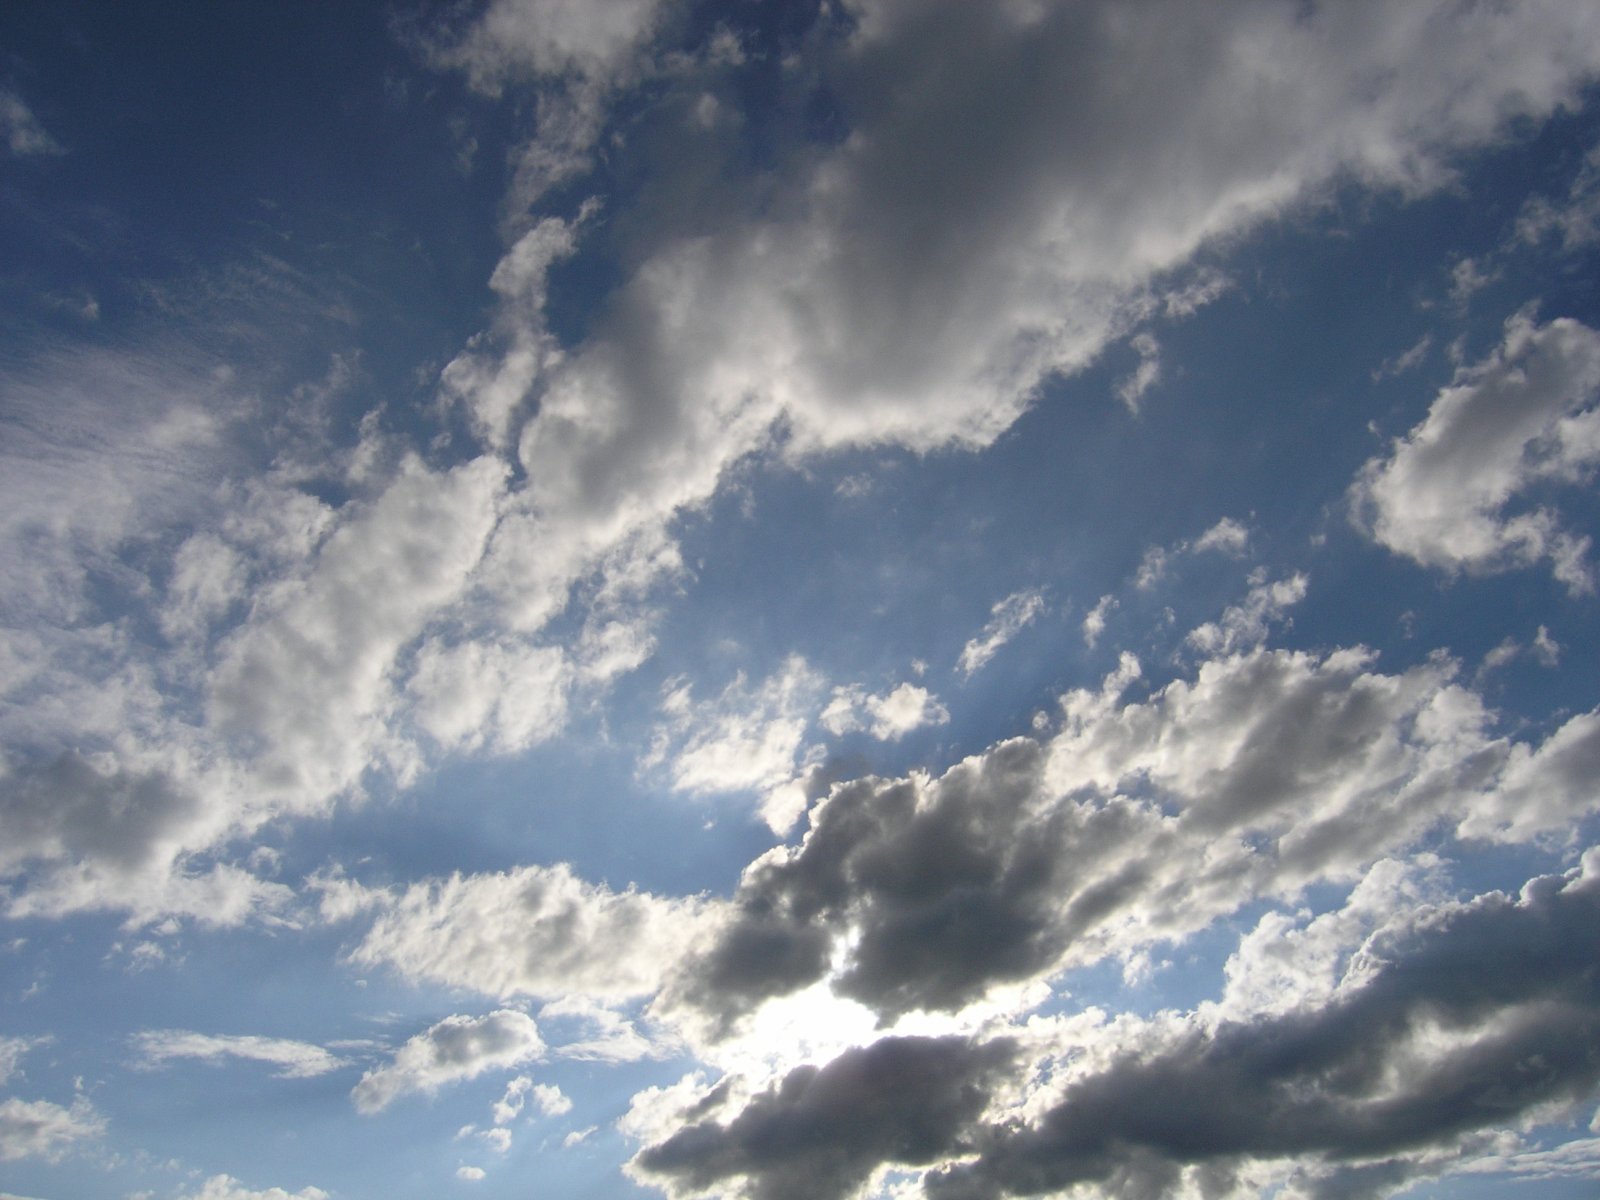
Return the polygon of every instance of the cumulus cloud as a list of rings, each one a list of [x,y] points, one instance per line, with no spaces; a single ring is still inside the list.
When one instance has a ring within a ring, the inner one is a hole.
[[[1530,881],[1517,898],[1494,892],[1466,901],[1439,899],[1429,861],[1379,863],[1341,909],[1287,927],[1263,925],[1231,964],[1228,1001],[1192,1012],[1111,1019],[1092,1011],[1001,1027],[1000,1036],[884,1036],[751,1090],[694,1079],[638,1097],[625,1127],[647,1142],[628,1170],[676,1198],[730,1194],[753,1200],[852,1196],[888,1169],[923,1176],[917,1193],[944,1200],[1108,1192],[1149,1197],[1254,1194],[1280,1189],[1307,1196],[1379,1196],[1448,1170],[1572,1174],[1587,1160],[1583,1142],[1566,1152],[1524,1155],[1512,1131],[1581,1114],[1600,1080],[1592,1048],[1600,1014],[1591,980],[1600,852],[1589,851],[1579,870]]]
[[[1579,878],[1533,880],[1517,900],[1498,893],[1426,911],[1411,925],[1382,931],[1370,941],[1358,971],[1326,1006],[1183,1034],[1156,1051],[1128,1052],[1105,1069],[1074,1082],[1039,1120],[1005,1129],[971,1161],[929,1178],[926,1193],[938,1200],[974,1200],[1051,1193],[1082,1183],[1150,1195],[1174,1194],[1187,1167],[1210,1164],[1215,1184],[1226,1184],[1232,1164],[1248,1159],[1292,1159],[1311,1175],[1360,1173],[1366,1162],[1398,1168],[1398,1177],[1381,1180],[1386,1191],[1405,1181],[1405,1156],[1454,1147],[1465,1134],[1570,1106],[1589,1097],[1600,1080],[1600,1065],[1591,1051],[1600,1016],[1589,975],[1600,890],[1587,872]]]
[[[1600,388],[1600,334],[1576,321],[1561,318],[1540,326],[1525,314],[1508,321],[1502,345],[1481,362],[1460,368],[1452,384],[1437,395],[1425,419],[1393,444],[1388,455],[1367,462],[1352,489],[1353,510],[1360,526],[1380,544],[1421,564],[1453,572],[1487,573],[1548,560],[1556,577],[1576,593],[1593,590],[1588,538],[1565,529],[1558,511],[1517,501],[1539,483],[1577,484],[1589,480],[1600,457],[1600,414],[1593,403]]]
[[[356,963],[389,966],[411,979],[432,981],[495,996],[587,997],[609,1002],[654,992],[663,973],[681,955],[706,918],[706,905],[694,899],[667,899],[631,890],[618,892],[580,880],[566,864],[419,882],[396,893],[363,889],[351,883],[327,882],[337,916],[372,910],[377,915],[350,957]]]
[[[1141,702],[1121,698],[1139,672],[1130,656],[1097,692],[1079,689],[1062,698],[1062,730],[1047,742],[1014,738],[933,777],[840,782],[812,809],[801,845],[775,848],[748,866],[730,906],[657,1003],[662,1014],[705,1013],[714,1037],[766,1002],[827,980],[831,989],[888,1019],[919,1010],[959,1011],[1003,984],[1022,983],[1111,955],[1128,956],[1157,941],[1181,939],[1257,897],[1292,897],[1314,882],[1357,879],[1367,865],[1443,825],[1465,837],[1529,838],[1595,810],[1594,796],[1581,785],[1599,744],[1594,714],[1574,718],[1538,746],[1497,737],[1481,698],[1455,681],[1456,664],[1438,657],[1396,674],[1378,673],[1366,651],[1342,650],[1322,656],[1259,648],[1204,661],[1192,680],[1178,679]]]
[[[220,1173],[205,1180],[199,1191],[186,1193],[179,1200],[330,1200],[330,1194],[322,1189],[309,1185],[301,1190],[292,1193],[276,1186],[261,1190],[249,1188],[233,1177]]]
[[[921,1166],[973,1148],[965,1136],[986,1107],[988,1089],[1012,1066],[1016,1048],[1005,1040],[976,1044],[962,1038],[884,1038],[868,1047],[847,1051],[825,1065],[796,1067],[725,1123],[709,1119],[691,1122],[659,1144],[644,1149],[628,1166],[635,1178],[664,1187],[675,1198],[719,1192],[731,1181],[748,1200],[836,1200],[855,1194],[884,1165]]]
[[[1044,611],[1045,603],[1042,593],[1036,590],[1024,590],[995,603],[991,610],[991,617],[980,633],[965,644],[956,666],[964,675],[970,676],[989,662],[999,649],[1035,620]]]
[[[271,1064],[277,1078],[312,1078],[345,1066],[345,1061],[322,1047],[294,1040],[241,1035],[211,1035],[179,1030],[151,1030],[134,1035],[133,1043],[143,1065],[153,1067],[164,1065],[175,1059],[193,1059],[216,1064],[230,1057]]]
[[[543,1056],[545,1046],[533,1019],[517,1010],[500,1009],[482,1017],[450,1016],[408,1040],[387,1064],[367,1072],[351,1093],[356,1109],[365,1114],[377,1113],[400,1096],[417,1091],[431,1093],[448,1084],[475,1077],[488,1071],[510,1068]]]
[[[1467,12],[1443,0],[1391,12],[1267,4],[1221,14],[1175,3],[1126,8],[1105,2],[1048,9],[882,0],[821,24],[810,46],[826,79],[851,136],[781,161],[785,186],[749,195],[723,170],[714,123],[673,126],[683,172],[648,224],[624,227],[634,268],[575,347],[528,382],[539,403],[515,440],[528,483],[491,551],[507,616],[528,629],[548,620],[607,545],[709,499],[734,461],[769,450],[797,457],[844,445],[983,446],[1008,429],[1050,375],[1080,369],[1152,310],[1154,292],[1202,295],[1180,278],[1200,248],[1277,216],[1343,178],[1417,194],[1448,181],[1450,153],[1497,138],[1519,114],[1542,114],[1572,99],[1590,76],[1599,31],[1592,17],[1559,4]],[[541,30],[522,55],[537,71],[580,52],[537,48],[589,44]],[[641,6],[604,41],[625,60],[650,19]],[[1145,65],[1135,79],[1103,67],[1133,57]],[[531,563],[549,588],[527,586]]]
[[[84,1098],[79,1097],[69,1108],[44,1100],[28,1101],[15,1097],[0,1101],[0,1160],[9,1161],[25,1158],[41,1158],[47,1161],[57,1161],[78,1143],[98,1139],[104,1133],[105,1121]]]
[[[927,689],[904,681],[886,695],[871,695],[858,685],[835,689],[832,698],[817,719],[829,732],[839,735],[864,729],[878,740],[896,740],[923,726],[943,724],[949,722],[949,712]]]

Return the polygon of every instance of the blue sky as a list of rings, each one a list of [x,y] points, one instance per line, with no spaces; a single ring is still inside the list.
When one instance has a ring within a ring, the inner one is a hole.
[[[1595,631],[1600,517],[1600,18],[1581,5],[1036,2],[497,0],[463,5],[14,4],[0,20],[0,1195],[35,1200],[358,1200],[367,1196],[853,1198],[1586,1197],[1600,1177],[1600,692]]]

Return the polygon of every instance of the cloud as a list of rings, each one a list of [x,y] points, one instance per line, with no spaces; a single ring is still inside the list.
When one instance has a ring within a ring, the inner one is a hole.
[[[545,1046],[533,1019],[518,1011],[501,1009],[480,1017],[450,1016],[408,1040],[396,1053],[391,1063],[367,1072],[351,1093],[356,1108],[365,1115],[378,1112],[402,1095],[418,1091],[431,1093],[450,1083],[473,1078],[488,1071],[506,1069],[543,1056]]]
[[[734,463],[754,453],[799,458],[844,446],[983,447],[1009,428],[1051,376],[1079,370],[1144,319],[1159,292],[1181,293],[1196,253],[1321,196],[1337,180],[1418,194],[1448,182],[1452,154],[1502,137],[1512,120],[1573,101],[1595,70],[1596,20],[1563,4],[1465,12],[1444,0],[1388,11],[1269,3],[1220,15],[1179,3],[1051,8],[884,1],[818,20],[793,86],[825,80],[850,136],[800,154],[775,153],[754,194],[723,167],[739,160],[716,129],[659,109],[651,143],[683,171],[653,192],[652,221],[615,226],[633,269],[560,361],[521,376],[537,405],[514,439],[527,483],[490,551],[492,585],[509,621],[530,630],[549,620],[608,545],[708,500]],[[537,71],[589,44],[552,12],[519,54]],[[595,61],[626,62],[652,17],[630,5],[615,34]],[[1133,58],[1144,64],[1135,78],[1105,65]],[[527,296],[505,304],[525,313],[539,302]]]
[[[949,712],[926,688],[903,682],[883,696],[867,694],[860,686],[836,688],[830,701],[819,716],[819,721],[829,732],[838,735],[865,729],[876,739],[886,741],[899,739],[921,727],[949,723]]]
[[[1015,1046],[1002,1040],[976,1044],[962,1038],[885,1038],[868,1047],[847,1051],[823,1066],[801,1066],[749,1102],[729,1123],[704,1120],[692,1122],[659,1144],[645,1148],[627,1166],[637,1180],[663,1187],[674,1198],[725,1192],[724,1181],[740,1181],[747,1200],[838,1200],[854,1194],[883,1164],[921,1166],[973,1148],[963,1135],[984,1112],[989,1088],[1014,1065]]]
[[[1262,643],[1266,639],[1270,624],[1284,621],[1287,608],[1303,599],[1307,593],[1308,577],[1299,573],[1269,584],[1260,570],[1251,575],[1252,587],[1243,603],[1226,609],[1219,621],[1205,623],[1191,632],[1188,638],[1190,644],[1208,653],[1229,653]]]
[[[494,524],[505,467],[487,456],[438,474],[410,459],[378,499],[351,516],[328,536],[307,575],[282,581],[259,599],[251,621],[226,640],[213,675],[207,714],[212,726],[237,749],[256,784],[284,810],[317,811],[356,782],[374,761],[382,761],[388,740],[382,721],[391,668],[400,649],[422,633],[428,619],[460,595]]]
[[[539,1084],[532,1089],[532,1097],[541,1114],[548,1117],[559,1116],[571,1111],[573,1106],[571,1101],[558,1086]]]
[[[154,1067],[164,1065],[174,1059],[197,1059],[214,1065],[228,1058],[238,1058],[270,1064],[278,1068],[274,1073],[277,1078],[312,1078],[345,1066],[345,1061],[320,1046],[292,1040],[253,1036],[211,1035],[179,1030],[152,1030],[136,1034],[132,1040],[144,1066]]]
[[[1244,524],[1232,518],[1224,517],[1193,542],[1192,550],[1197,553],[1216,551],[1235,557],[1242,555],[1248,547],[1249,531]]]
[[[741,672],[715,700],[695,704],[689,684],[679,684],[666,695],[661,706],[666,719],[657,729],[651,760],[668,762],[674,788],[690,792],[728,792],[772,787],[793,777],[806,731],[823,682],[799,656],[791,656],[769,680],[752,687]]]
[[[709,1036],[722,1036],[763,1003],[820,982],[890,1020],[914,1011],[957,1011],[993,990],[1189,935],[1260,897],[1292,897],[1313,883],[1348,880],[1436,828],[1519,841],[1569,824],[1596,807],[1584,786],[1600,744],[1600,717],[1577,716],[1537,746],[1493,736],[1482,698],[1455,682],[1456,664],[1438,657],[1393,675],[1373,671],[1369,652],[1343,649],[1323,656],[1260,648],[1211,659],[1139,703],[1121,699],[1139,670],[1129,656],[1099,691],[1077,690],[1062,697],[1063,729],[1048,742],[1013,738],[934,777],[839,782],[812,810],[802,844],[772,850],[747,867],[729,909],[656,1002],[659,1015],[710,1018]]]
[[[1182,1034],[1164,1047],[1123,1054],[1107,1068],[1072,1082],[1055,1105],[1029,1124],[1007,1127],[970,1162],[945,1169],[925,1184],[932,1200],[976,1200],[1051,1192],[1090,1182],[1120,1193],[1170,1194],[1188,1166],[1212,1165],[1216,1183],[1225,1183],[1231,1165],[1252,1159],[1297,1161],[1312,1175],[1359,1173],[1367,1163],[1400,1166],[1399,1179],[1385,1180],[1385,1191],[1403,1181],[1405,1156],[1454,1147],[1462,1136],[1586,1100],[1600,1081],[1600,1064],[1592,1053],[1600,1017],[1588,966],[1594,958],[1600,890],[1588,871],[1579,877],[1534,879],[1516,900],[1497,893],[1421,912],[1415,922],[1376,934],[1346,985],[1326,1006]]]
[[[707,917],[706,905],[694,899],[673,900],[631,890],[618,892],[578,879],[566,864],[418,882],[397,893],[370,891],[350,884],[339,894],[347,916],[366,908],[377,912],[372,924],[350,957],[355,963],[390,966],[409,979],[432,981],[493,996],[587,997],[609,1002],[654,992],[664,971],[680,957]]]
[[[1120,605],[1113,594],[1104,594],[1084,617],[1081,628],[1086,645],[1092,649],[1105,629],[1109,613]]]
[[[16,1070],[23,1056],[36,1046],[46,1044],[52,1039],[46,1038],[0,1036],[0,1085],[4,1085]]]
[[[481,1168],[474,1166],[461,1166],[456,1171],[456,1177],[462,1181],[471,1182],[478,1182],[486,1178],[486,1172]]]
[[[564,726],[572,671],[564,653],[559,647],[473,641],[450,645],[432,639],[418,651],[407,691],[414,698],[416,722],[440,747],[461,753],[487,748],[499,754],[511,754],[554,736]]]
[[[1133,373],[1119,382],[1116,389],[1118,397],[1131,412],[1137,413],[1140,402],[1145,394],[1161,380],[1160,348],[1157,339],[1146,330],[1131,338],[1129,344],[1139,357],[1139,362]]]
[[[77,1143],[99,1139],[106,1129],[104,1120],[85,1099],[80,1097],[68,1108],[45,1100],[27,1101],[12,1096],[0,1102],[0,1161],[10,1161],[26,1158],[41,1158],[47,1161],[57,1161]]]
[[[1037,590],[1028,590],[1015,593],[996,603],[991,610],[991,618],[980,633],[965,644],[956,667],[966,676],[970,676],[989,662],[998,650],[1043,612],[1045,605],[1042,593]]]
[[[187,1193],[179,1200],[331,1200],[330,1193],[311,1185],[292,1193],[281,1188],[275,1187],[259,1190],[248,1188],[235,1178],[225,1174],[219,1174],[206,1179],[198,1192]]]
[[[1460,368],[1452,384],[1439,392],[1426,417],[1405,436],[1394,440],[1388,456],[1368,460],[1351,490],[1353,511],[1360,527],[1382,545],[1421,564],[1454,572],[1488,573],[1549,560],[1555,575],[1576,593],[1593,590],[1592,570],[1587,561],[1589,539],[1564,530],[1559,514],[1548,507],[1512,507],[1517,498],[1542,482],[1576,484],[1589,480],[1600,457],[1600,413],[1593,404],[1600,385],[1600,333],[1567,318],[1539,325],[1525,314],[1508,321],[1502,345],[1481,362]]]
[[[64,148],[46,132],[31,110],[18,95],[8,90],[0,90],[0,133],[13,156],[53,156],[65,154]]]

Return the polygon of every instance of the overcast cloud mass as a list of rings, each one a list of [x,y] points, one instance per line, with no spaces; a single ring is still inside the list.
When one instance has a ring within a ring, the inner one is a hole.
[[[256,6],[63,2],[0,12],[0,1190],[36,1200],[335,1200],[436,1195],[880,1200],[1589,1198],[1600,1179],[1600,494],[1600,12],[1569,0],[1307,3],[1300,0],[490,0]]]

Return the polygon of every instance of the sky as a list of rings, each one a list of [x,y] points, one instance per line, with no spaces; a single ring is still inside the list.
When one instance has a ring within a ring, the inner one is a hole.
[[[1592,1198],[1600,1155],[1600,7],[1563,1],[539,0],[119,4],[56,0],[0,6],[0,1195],[10,1200],[361,1200],[368,1197],[989,1200]]]

